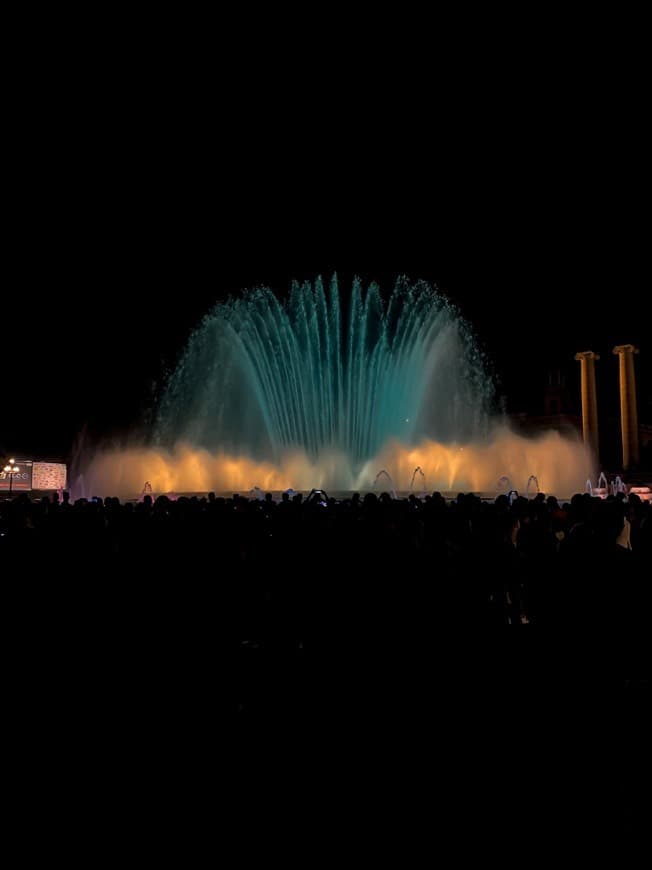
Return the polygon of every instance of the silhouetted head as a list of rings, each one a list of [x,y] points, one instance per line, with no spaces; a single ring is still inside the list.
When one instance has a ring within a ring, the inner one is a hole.
[[[604,503],[596,518],[596,526],[599,533],[603,538],[603,542],[609,544],[613,544],[624,528],[626,512],[624,504],[620,501],[615,500],[608,503]]]

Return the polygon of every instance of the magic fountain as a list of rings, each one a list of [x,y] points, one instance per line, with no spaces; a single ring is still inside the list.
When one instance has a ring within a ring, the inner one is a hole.
[[[154,493],[271,490],[371,490],[382,468],[396,490],[411,491],[417,468],[429,489],[498,492],[506,479],[525,490],[533,479],[541,490],[566,495],[581,490],[593,471],[590,452],[579,443],[551,432],[536,441],[516,436],[492,415],[493,387],[468,325],[446,299],[427,284],[400,279],[386,300],[374,283],[365,290],[357,279],[348,294],[341,291],[334,277],[327,288],[321,282],[294,284],[286,300],[263,288],[217,304],[191,336],[159,404],[152,442],[123,450],[98,452],[84,470],[85,486],[95,494],[131,496],[141,491],[146,479]]]

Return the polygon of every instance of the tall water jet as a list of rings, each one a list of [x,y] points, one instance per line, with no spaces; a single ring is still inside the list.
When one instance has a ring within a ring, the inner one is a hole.
[[[421,476],[422,489],[425,489],[425,475],[423,471],[419,465],[414,470],[411,481],[410,486],[410,491],[412,491],[414,487],[414,480],[418,472]]]
[[[400,279],[385,304],[375,283],[364,290],[356,279],[346,301],[333,278],[327,292],[319,278],[314,283],[294,284],[285,303],[265,288],[217,305],[192,335],[182,359],[168,385],[158,414],[157,439],[161,447],[183,442],[212,451],[219,449],[277,462],[286,452],[301,449],[313,462],[329,450],[347,458],[354,473],[392,437],[411,445],[426,436],[442,441],[476,438],[486,427],[491,389],[468,328],[448,302],[427,284]]]
[[[536,488],[537,495],[540,491],[538,479],[535,475],[530,475],[527,482],[525,492],[526,498],[530,499],[530,484],[533,483]]]

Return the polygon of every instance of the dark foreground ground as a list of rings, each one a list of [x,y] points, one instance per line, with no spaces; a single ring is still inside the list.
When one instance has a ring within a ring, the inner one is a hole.
[[[473,499],[395,503],[387,499],[358,504],[290,503],[287,507],[222,499],[124,507],[116,503],[37,506],[21,500],[0,505],[7,761],[18,770],[12,794],[15,809],[37,800],[71,809],[78,826],[92,825],[98,811],[97,796],[135,817],[181,803],[202,819],[223,792],[227,806],[252,823],[241,848],[260,835],[259,818],[281,813],[292,832],[316,824],[330,841],[343,831],[367,844],[396,840],[403,851],[423,839],[434,856],[451,840],[461,854],[472,840],[520,855],[537,856],[548,843],[612,841],[625,851],[644,843],[649,817],[649,662],[645,648],[649,618],[649,508],[580,498],[568,506],[543,501],[488,505]],[[628,519],[631,549],[616,543]]]

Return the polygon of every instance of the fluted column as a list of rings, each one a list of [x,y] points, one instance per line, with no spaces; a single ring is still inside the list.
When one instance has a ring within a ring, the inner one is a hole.
[[[584,443],[591,448],[596,459],[598,458],[599,449],[597,403],[597,396],[595,374],[595,361],[599,359],[599,355],[591,351],[576,353],[575,359],[581,362],[581,390],[582,412],[582,426]]]
[[[634,354],[638,353],[638,349],[629,344],[614,347],[613,353],[619,356],[619,366],[621,421],[623,457],[623,468],[627,471],[630,467],[638,465],[639,460],[638,420],[634,363]]]

